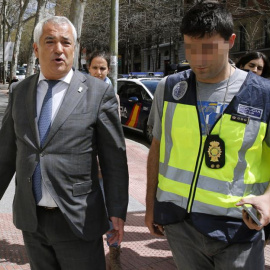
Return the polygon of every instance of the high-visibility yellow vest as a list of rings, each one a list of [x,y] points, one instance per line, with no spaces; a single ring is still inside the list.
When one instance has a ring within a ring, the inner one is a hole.
[[[179,221],[179,215],[178,210],[187,213],[194,212],[242,219],[241,209],[235,205],[242,197],[262,195],[268,185],[270,177],[270,149],[265,140],[270,114],[270,82],[252,74],[249,75],[238,93],[230,103],[224,112],[220,131],[220,118],[213,126],[210,134],[218,134],[225,143],[225,166],[219,169],[212,169],[206,166],[204,155],[204,145],[206,137],[201,135],[200,122],[196,96],[195,76],[192,71],[175,74],[167,78],[165,89],[162,122],[162,133],[160,147],[159,179],[157,194],[157,202],[155,206],[155,218],[159,224],[166,224]],[[181,80],[187,82],[186,92],[173,87]],[[237,117],[242,117],[244,112],[250,122],[246,123],[237,121]],[[163,202],[166,206],[162,206]]]

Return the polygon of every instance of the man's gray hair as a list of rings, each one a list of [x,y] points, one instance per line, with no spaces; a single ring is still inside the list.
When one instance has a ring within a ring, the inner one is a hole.
[[[53,23],[58,25],[61,24],[67,24],[71,26],[73,34],[74,40],[74,44],[76,44],[77,38],[77,34],[76,30],[74,26],[69,19],[63,16],[53,16],[45,18],[39,22],[36,26],[34,30],[34,42],[39,46],[40,38],[43,32],[43,28],[45,24],[49,23]]]

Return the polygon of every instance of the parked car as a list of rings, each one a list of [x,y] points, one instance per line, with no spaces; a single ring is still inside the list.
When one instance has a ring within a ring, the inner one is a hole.
[[[134,79],[130,78],[126,79],[127,78],[118,79],[117,85],[118,91],[117,90],[120,100],[120,104],[121,122],[123,126],[140,132],[143,132],[146,139],[150,144],[153,138],[152,131],[152,127],[147,125],[149,115],[152,104],[154,93],[158,84],[162,78],[147,78],[142,78]]]
[[[21,67],[23,68],[18,68],[16,72],[16,75],[19,81],[23,80],[24,79],[25,79],[26,72],[25,68]]]

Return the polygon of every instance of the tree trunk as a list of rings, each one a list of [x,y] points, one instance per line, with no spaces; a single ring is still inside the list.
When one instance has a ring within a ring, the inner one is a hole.
[[[1,29],[2,35],[1,43],[2,47],[3,54],[2,55],[2,59],[0,61],[2,60],[2,67],[1,65],[2,69],[2,73],[0,77],[2,77],[3,84],[5,84],[6,80],[5,71],[5,20],[6,10],[5,12],[6,1],[3,1],[2,12],[1,11],[2,15],[2,20],[3,24]]]
[[[80,50],[81,31],[82,27],[83,20],[85,7],[86,5],[86,0],[72,0],[71,6],[70,9],[70,13],[69,18],[70,20],[74,25],[77,31],[77,41],[75,46],[74,61],[74,67],[77,69],[79,65],[78,66],[78,61]]]
[[[47,1],[48,0],[38,0],[38,5],[35,20],[34,26],[30,43],[32,45],[34,40],[33,39],[34,29],[38,22],[43,19],[43,17],[45,13],[45,8]],[[30,75],[34,74],[35,70],[34,71],[35,65],[35,59],[36,59],[34,51],[32,46],[29,47],[28,56],[27,69],[26,73],[26,77],[30,76]]]
[[[159,44],[160,46],[159,39],[159,35],[157,35],[156,50],[156,64],[154,70],[155,73],[158,69],[159,67],[159,59],[160,61],[159,56]]]
[[[131,58],[130,56],[131,60],[131,71],[134,71],[134,42],[132,42],[131,47],[131,56],[130,54]]]
[[[21,37],[23,28],[23,16],[25,12],[27,6],[29,2],[29,0],[25,0],[25,2],[21,3],[21,7],[19,16],[18,23],[17,31],[14,46],[14,48],[12,60],[12,77],[16,75],[17,66],[19,50],[21,41]]]

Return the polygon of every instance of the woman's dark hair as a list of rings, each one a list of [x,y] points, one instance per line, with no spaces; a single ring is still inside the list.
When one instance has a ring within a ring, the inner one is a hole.
[[[89,68],[93,59],[97,57],[100,57],[105,59],[107,63],[109,69],[110,65],[110,54],[104,51],[94,51],[88,55],[87,58],[86,62],[87,64],[87,68]]]
[[[193,6],[184,16],[182,22],[181,29],[181,33],[195,38],[202,38],[206,36],[210,37],[218,33],[222,38],[223,37],[227,42],[233,33],[233,19],[231,13],[225,9],[224,5],[216,1],[201,1]]]
[[[262,72],[261,76],[263,77],[267,77],[269,76],[270,66],[269,61],[266,55],[260,52],[258,52],[254,51],[256,52],[251,52],[247,53],[240,58],[236,63],[236,67],[238,68],[242,68],[249,62],[255,59],[259,59],[262,58],[264,63],[263,71]]]

